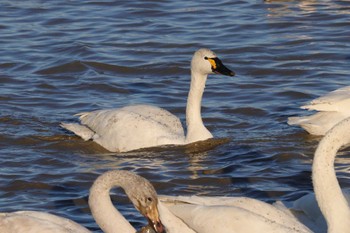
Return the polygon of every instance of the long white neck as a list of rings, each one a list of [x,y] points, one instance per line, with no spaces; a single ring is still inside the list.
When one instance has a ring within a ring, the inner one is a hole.
[[[97,178],[90,190],[89,201],[89,205],[93,216],[96,222],[105,233],[135,233],[136,231],[126,219],[122,216],[118,210],[114,207],[110,198],[110,192],[111,188],[118,186],[125,187],[129,181],[128,178],[124,179],[123,175],[117,171],[111,171],[104,174]]]
[[[350,117],[340,123],[327,133],[320,143],[315,153],[312,170],[313,185],[317,201],[322,212],[327,222],[328,228],[328,233],[350,233],[350,210],[337,180],[334,165],[334,161],[338,150],[344,145],[350,143]]]
[[[186,120],[187,128],[186,143],[189,143],[202,140],[208,139],[213,137],[209,130],[204,126],[201,115],[201,102],[203,94],[205,88],[205,84],[207,79],[207,75],[205,75],[191,71],[191,79],[190,90],[188,96],[186,112]]]

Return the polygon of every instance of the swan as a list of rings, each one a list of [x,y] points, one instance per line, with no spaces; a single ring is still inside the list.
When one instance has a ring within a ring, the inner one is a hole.
[[[307,105],[300,107],[304,109],[320,111],[310,116],[296,117],[292,117],[288,118],[288,125],[299,125],[312,135],[324,135],[329,130],[336,124],[342,120],[350,116],[350,85],[336,90],[329,93],[324,96],[317,98],[312,101]]]
[[[277,233],[310,233],[312,231],[286,210],[286,207],[279,205],[272,205],[256,199],[244,197],[224,197],[216,196],[212,197],[198,196],[169,196],[163,195],[158,197],[160,203],[159,208],[160,218],[167,230],[169,230],[168,221],[163,215],[164,208],[172,214],[172,218],[178,218],[187,225],[190,230],[183,232],[212,233],[258,233],[262,232]],[[175,232],[181,233],[173,226],[171,233]]]
[[[320,142],[316,150],[312,167],[312,177],[314,190],[317,202],[326,221],[328,229],[328,233],[350,233],[350,208],[346,197],[342,191],[338,182],[337,179],[334,167],[334,163],[337,152],[341,147],[350,143],[350,118],[346,118],[346,119],[337,124],[329,131],[326,134]]]
[[[229,232],[243,232],[247,233],[264,232],[307,232],[350,233],[350,208],[349,204],[350,197],[349,190],[342,190],[337,180],[334,167],[334,163],[337,152],[341,147],[350,143],[350,117],[335,125],[324,137],[320,142],[315,152],[312,168],[312,178],[314,193],[306,195],[294,202],[294,207],[304,213],[297,215],[278,202],[271,205],[255,199],[240,197],[210,197],[188,196],[160,196],[159,199],[162,204],[166,206],[168,210],[187,224],[192,229],[196,232],[204,233]],[[160,209],[161,219],[163,222],[161,210]]]
[[[97,179],[91,190],[89,201],[90,205],[96,201],[96,205],[100,207],[98,210],[90,209],[97,222],[107,218],[112,219],[104,225],[98,224],[107,233],[107,228],[111,229],[121,223],[114,223],[113,220],[123,218],[111,213],[116,210],[112,207],[108,192],[111,186],[120,185],[121,183],[120,178],[122,173],[123,187],[128,196],[137,195],[141,197],[136,201],[130,198],[136,207],[140,200],[146,202],[143,206],[147,206],[147,203],[152,201],[152,205],[148,203],[149,209],[156,209],[158,206],[158,212],[154,212],[153,222],[150,222],[154,229],[158,229],[159,233],[163,230],[168,233],[225,233],[240,232],[244,233],[269,232],[269,233],[300,232],[306,233],[311,231],[297,220],[294,216],[279,208],[264,202],[250,198],[242,197],[210,197],[188,196],[157,196],[156,192],[150,182],[144,178],[134,173],[120,170],[116,170],[107,172]],[[126,228],[122,230],[127,233],[133,228]],[[94,189],[103,190],[103,192],[93,192]]]
[[[114,187],[119,187],[123,188],[127,195],[134,205],[136,209],[148,219],[150,227],[157,233],[165,233],[165,229],[159,218],[158,203],[156,192],[151,184],[145,179],[129,171],[117,171],[112,171],[106,172],[98,177],[93,184],[90,190],[89,201],[91,212],[96,222],[105,233],[135,233],[136,231],[131,225],[112,204],[109,194],[110,190]],[[19,211],[8,213],[0,213],[0,233],[65,233],[87,233],[91,231],[71,220],[44,212],[36,211]]]
[[[133,105],[115,109],[98,110],[89,112],[78,113],[81,124],[73,123],[61,123],[61,127],[71,131],[85,140],[91,139],[106,149],[112,152],[125,152],[142,148],[153,147],[163,145],[172,145],[187,144],[212,138],[213,136],[204,125],[201,116],[201,102],[208,74],[216,73],[229,76],[235,76],[234,72],[225,67],[215,53],[208,49],[202,48],[194,53],[191,63],[191,81],[186,110],[186,114],[187,134],[185,135],[180,119],[166,110],[158,107],[147,105]]]
[[[3,233],[65,233],[69,233],[73,232],[80,233],[90,233],[90,231],[86,228],[71,220],[55,215],[46,212],[34,211],[15,211],[17,212],[0,213],[0,232]]]

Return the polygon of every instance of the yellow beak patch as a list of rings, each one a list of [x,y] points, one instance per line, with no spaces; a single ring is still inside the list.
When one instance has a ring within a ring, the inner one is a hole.
[[[217,65],[214,59],[210,58],[207,58],[207,59],[210,63],[211,64],[213,69],[216,69],[217,67]]]

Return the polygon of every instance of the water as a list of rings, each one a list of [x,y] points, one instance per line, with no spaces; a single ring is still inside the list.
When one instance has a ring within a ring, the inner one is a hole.
[[[182,194],[240,196],[247,196],[270,202],[277,200],[293,200],[312,190],[310,170],[314,151],[320,138],[311,136],[298,127],[291,127],[286,124],[288,116],[308,114],[298,106],[320,95],[350,84],[349,76],[350,46],[350,5],[348,1],[202,1],[198,3],[186,1],[46,1],[33,0],[29,1],[1,1],[0,6],[0,109],[0,184],[0,211],[11,211],[23,209],[48,211],[74,220],[96,232],[100,232],[87,207],[88,190],[94,179],[102,172],[113,169],[124,169],[136,172],[151,180],[160,194],[177,195]],[[189,80],[189,63],[194,51],[202,47],[208,47],[215,51],[227,66],[236,72],[236,77],[210,76],[204,96],[202,112],[205,124],[217,138],[228,138],[229,142],[215,147],[197,151],[181,148],[157,149],[120,154],[110,153],[92,142],[85,142],[59,127],[60,122],[76,122],[75,113],[138,103],[150,103],[166,108],[184,120]],[[126,197],[116,190],[111,197],[124,215],[139,229],[145,222],[129,203]],[[345,152],[336,162],[342,187],[350,187],[349,170],[350,154]]]

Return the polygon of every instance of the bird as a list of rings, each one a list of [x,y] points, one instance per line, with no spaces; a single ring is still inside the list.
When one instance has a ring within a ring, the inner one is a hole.
[[[326,224],[320,224],[325,225],[328,229],[320,229],[316,232],[321,232],[336,233],[340,232],[345,233],[350,233],[350,197],[349,190],[344,189],[342,190],[337,179],[334,164],[337,153],[340,148],[349,144],[350,142],[350,117],[349,117],[336,124],[333,128],[329,130],[321,140],[315,152],[312,167],[312,177],[314,192],[314,194],[308,194],[305,199],[300,203],[298,203],[298,210],[304,212],[307,218],[316,221],[316,225],[321,222],[324,217]],[[315,199],[320,211],[316,208],[314,200]]]
[[[298,220],[298,219],[285,209],[287,207],[267,203],[253,198],[243,197],[207,196],[174,196],[160,195],[159,198],[160,205],[159,206],[160,218],[167,229],[172,229],[168,232],[209,233],[258,233],[262,232],[277,233],[310,233],[312,231]],[[173,215],[170,219],[177,218],[189,228],[187,231],[178,231],[176,226],[168,226],[169,219],[163,217],[163,213],[164,209]]]
[[[315,152],[312,167],[312,180],[314,192],[306,195],[292,202],[293,207],[289,209],[282,203],[279,200],[271,205],[255,199],[244,197],[215,197],[187,196],[160,196],[159,199],[162,204],[166,206],[168,210],[183,221],[192,229],[196,232],[205,233],[228,232],[243,233],[272,232],[307,232],[350,233],[350,194],[349,190],[341,188],[337,180],[334,163],[338,150],[344,146],[350,144],[350,117],[336,124],[331,130],[329,130],[320,142]]]
[[[299,117],[288,117],[288,125],[298,125],[305,129],[309,134],[313,135],[324,136],[326,132],[339,122],[348,117],[350,117],[350,86],[346,86],[330,92],[324,96],[322,96],[313,100],[308,104],[300,107],[303,109],[306,109],[310,111],[319,111],[312,115]]]
[[[75,115],[79,117],[80,123],[61,123],[60,126],[72,132],[85,140],[92,140],[109,151],[114,152],[126,152],[134,150],[165,145],[182,145],[205,140],[213,137],[210,131],[204,126],[201,115],[201,105],[202,97],[208,75],[215,73],[233,77],[235,73],[226,67],[217,56],[215,53],[208,49],[202,48],[195,52],[191,61],[191,80],[186,109],[186,135],[179,118],[166,110],[152,105],[147,105],[141,104],[109,109],[97,110],[90,112],[82,112]]]
[[[138,211],[148,219],[149,225],[155,233],[166,233],[163,224],[159,218],[158,205],[158,201],[155,189],[148,180],[139,176],[134,173],[124,170],[112,170],[104,173],[97,178],[90,189],[89,201],[89,205],[92,214],[96,222],[105,233],[136,233],[135,229],[120,213],[113,205],[109,193],[112,188],[117,187],[123,188],[127,195]],[[15,211],[17,212],[0,213],[0,233],[65,233],[86,233],[90,232],[88,229],[71,220],[45,212],[35,211]]]
[[[29,233],[69,233],[73,232],[80,233],[91,233],[88,229],[69,219],[45,212],[37,211],[17,211],[13,212],[0,213],[0,233],[23,233],[21,232]]]

